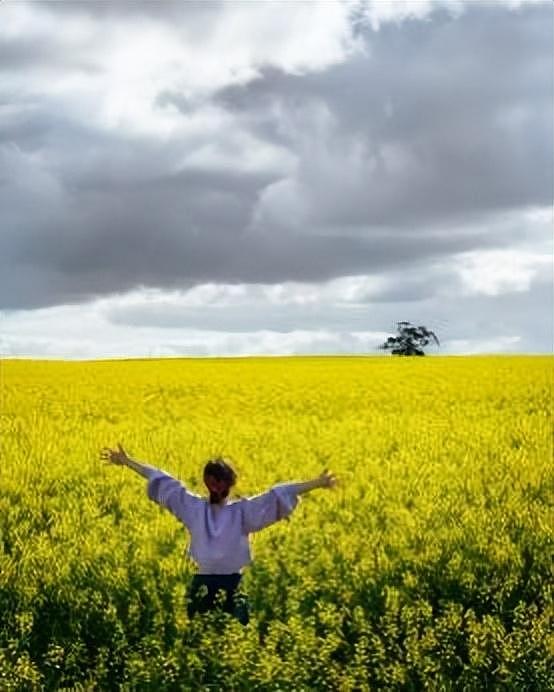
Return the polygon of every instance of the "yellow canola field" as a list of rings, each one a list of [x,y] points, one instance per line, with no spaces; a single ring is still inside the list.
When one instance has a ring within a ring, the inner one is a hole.
[[[79,362],[1,361],[0,572],[0,689],[141,689],[320,690],[423,689],[552,688],[550,567],[552,554],[552,358],[547,356],[481,357],[327,357],[151,360]],[[237,495],[253,495],[278,482],[309,479],[329,467],[341,479],[339,488],[306,494],[291,517],[253,536],[254,562],[244,579],[252,610],[247,628],[223,615],[187,620],[184,596],[194,567],[185,560],[186,530],[169,513],[146,499],[145,481],[131,471],[101,463],[99,449],[120,442],[136,458],[169,471],[194,491],[204,493],[201,479],[204,462],[215,454],[231,458],[239,474]]]

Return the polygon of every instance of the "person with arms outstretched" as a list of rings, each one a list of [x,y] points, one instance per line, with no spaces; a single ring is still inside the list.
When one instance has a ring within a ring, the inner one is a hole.
[[[147,494],[150,499],[166,508],[187,527],[191,537],[188,553],[199,569],[194,576],[188,594],[187,612],[190,618],[196,613],[203,613],[222,605],[223,610],[233,615],[243,624],[248,624],[248,605],[245,596],[238,591],[243,568],[252,562],[249,535],[289,516],[298,504],[300,495],[318,488],[333,488],[337,482],[335,476],[327,470],[310,481],[275,484],[264,494],[230,501],[229,494],[237,479],[236,472],[226,459],[216,458],[207,462],[202,476],[209,493],[208,500],[191,492],[179,481],[166,472],[130,457],[119,443],[118,449],[104,448],[101,452],[101,458],[109,463],[128,467],[147,479]],[[217,594],[221,589],[224,593],[224,604],[218,602]]]

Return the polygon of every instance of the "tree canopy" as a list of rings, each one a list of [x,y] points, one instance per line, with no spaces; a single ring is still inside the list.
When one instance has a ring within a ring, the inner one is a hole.
[[[390,337],[382,344],[377,348],[384,349],[391,349],[392,355],[396,355],[409,356],[414,355],[421,356],[425,355],[423,348],[433,339],[437,345],[440,345],[439,341],[434,332],[421,325],[416,327],[405,321],[397,322],[398,336]]]

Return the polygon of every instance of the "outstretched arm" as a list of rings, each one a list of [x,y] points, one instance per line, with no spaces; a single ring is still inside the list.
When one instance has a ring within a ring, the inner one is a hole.
[[[118,450],[114,450],[106,447],[101,451],[101,458],[112,464],[126,466],[130,468],[145,478],[149,478],[155,472],[159,470],[156,468],[132,458],[127,454],[122,445],[118,443]]]
[[[326,469],[321,475],[309,481],[293,483],[283,483],[275,485],[268,492],[244,500],[242,505],[243,519],[243,529],[245,533],[258,531],[282,519],[288,518],[300,500],[299,495],[303,494],[318,488],[331,488],[337,483],[336,478]]]
[[[179,481],[166,472],[147,464],[133,459],[126,453],[121,444],[118,444],[118,450],[113,450],[109,448],[104,448],[101,453],[101,458],[112,464],[126,466],[130,468],[140,475],[147,479],[147,495],[153,501],[165,507],[188,527],[192,525],[195,516],[198,512],[202,502],[200,497],[188,491],[186,487]]]
[[[309,481],[286,484],[297,494],[302,494],[318,488],[333,488],[337,483],[337,478],[327,469],[319,476]]]

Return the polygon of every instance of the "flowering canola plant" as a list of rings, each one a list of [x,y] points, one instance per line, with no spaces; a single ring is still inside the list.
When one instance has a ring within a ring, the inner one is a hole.
[[[546,356],[421,357],[417,358],[323,357],[227,359],[181,359],[81,362],[1,361],[0,563],[0,689],[332,690],[493,688],[552,689],[552,600],[550,573],[552,550],[552,358]],[[307,479],[330,467],[341,481],[334,490],[307,495],[289,518],[252,537],[254,562],[243,578],[251,606],[251,622],[245,627],[222,612],[187,619],[185,597],[195,567],[186,560],[187,531],[171,514],[148,500],[144,478],[99,462],[99,448],[121,441],[134,457],[170,472],[195,492],[205,494],[201,475],[205,460],[216,455],[231,458],[239,474],[236,495],[254,495],[279,482]]]

